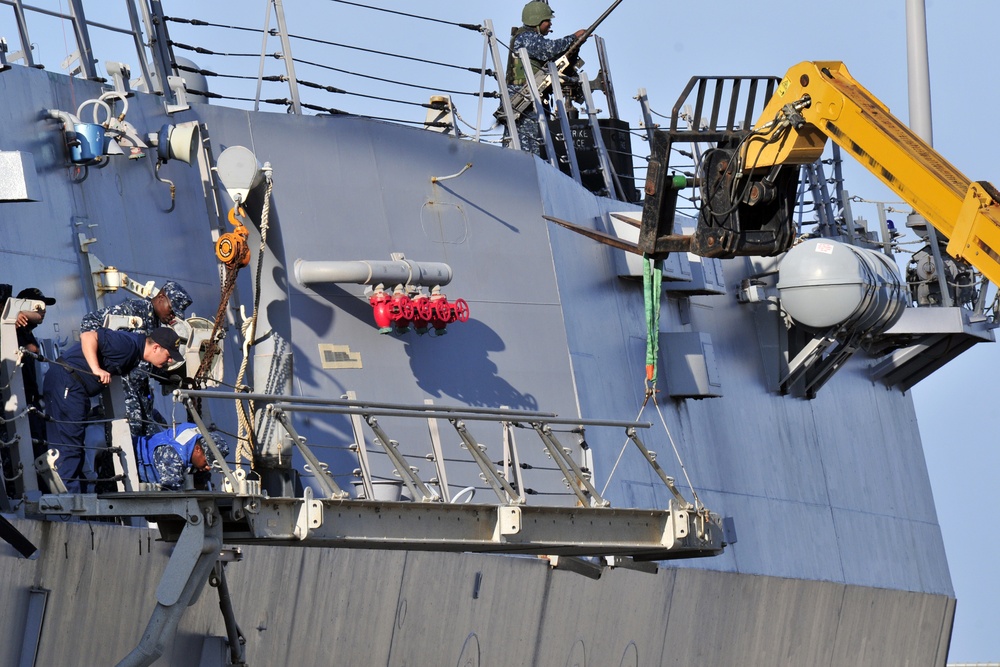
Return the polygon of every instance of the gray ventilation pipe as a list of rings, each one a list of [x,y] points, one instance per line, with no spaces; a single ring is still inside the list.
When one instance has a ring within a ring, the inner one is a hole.
[[[368,285],[381,283],[393,285],[398,284],[433,287],[447,285],[452,280],[453,272],[448,264],[436,262],[417,262],[405,259],[393,260],[317,261],[297,259],[294,264],[294,274],[298,284],[305,285],[324,283],[350,283]]]

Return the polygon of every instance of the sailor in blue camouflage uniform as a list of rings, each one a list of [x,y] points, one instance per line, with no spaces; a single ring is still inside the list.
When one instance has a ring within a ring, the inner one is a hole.
[[[140,438],[136,450],[138,475],[141,482],[153,484],[164,490],[183,490],[186,474],[193,474],[194,488],[199,489],[207,488],[215,458],[210,448],[204,446],[204,439],[194,422],[183,422],[154,435]],[[224,439],[213,433],[211,437],[223,457],[228,456],[229,448]]]
[[[518,54],[521,47],[527,50],[534,71],[541,69],[564,53],[586,31],[582,30],[558,39],[550,39],[545,37],[551,30],[554,13],[546,2],[536,0],[526,4],[522,11],[522,26],[514,32],[510,45],[506,78],[509,94],[513,95],[519,91],[526,82],[523,66]],[[532,104],[524,112],[516,122],[521,149],[536,154],[540,154],[539,117]]]
[[[86,314],[81,321],[81,331],[91,331],[103,326],[107,315],[133,316],[141,319],[141,325],[129,330],[141,333],[148,333],[158,327],[169,325],[182,316],[192,301],[186,290],[175,281],[166,281],[153,299],[131,299],[103,309]],[[144,362],[123,378],[126,416],[134,443],[139,436],[155,434],[163,427],[157,423],[158,417],[154,410],[153,399],[149,378],[150,366]]]
[[[103,328],[81,333],[79,342],[66,349],[58,360],[50,363],[44,382],[44,399],[49,419],[46,428],[49,447],[58,451],[57,470],[70,493],[82,493],[84,480],[83,476],[85,433],[91,398],[100,394],[103,387],[110,383],[112,375],[125,376],[143,360],[158,368],[164,367],[171,361],[181,361],[179,336],[170,328],[160,327],[146,334],[112,330]]]

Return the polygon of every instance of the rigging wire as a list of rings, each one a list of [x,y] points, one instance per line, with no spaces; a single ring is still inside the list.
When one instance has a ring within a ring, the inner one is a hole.
[[[668,120],[672,120],[672,117],[670,116],[665,115],[656,111],[650,107],[649,109],[648,109],[651,115],[654,115]]]
[[[172,40],[169,41],[170,46],[204,55],[210,55],[228,57],[259,57],[260,53],[243,53],[221,52],[215,51],[202,47],[193,46]],[[280,54],[271,54],[272,57],[279,58]]]
[[[483,70],[477,67],[470,67],[437,61],[401,54],[373,49],[289,33],[288,37],[299,40],[325,45],[338,47],[422,63],[480,74]],[[260,53],[227,53],[213,51],[204,47],[196,47],[171,40],[170,45],[204,55],[232,56],[239,57],[259,57]],[[185,20],[168,17],[168,20],[178,21],[199,26],[206,26],[253,32],[263,34],[264,30],[238,26],[233,26],[213,23],[197,20]],[[268,35],[274,37],[278,35],[278,31],[273,28],[267,31]],[[485,72],[490,76],[495,76],[493,70],[487,68]],[[281,53],[269,54],[276,58],[282,58]]]
[[[330,1],[383,12],[434,22],[455,26],[479,32],[483,30],[482,26],[478,24],[471,24],[455,22],[419,15],[367,5],[347,0],[328,0]]]
[[[257,28],[251,28],[243,26],[220,24],[197,19],[188,19],[180,17],[166,16],[163,18],[167,21],[189,24],[195,26],[202,26],[215,27],[257,33],[262,33],[264,30]]]
[[[431,108],[430,104],[390,98],[374,95],[353,92],[334,87],[298,79],[297,83],[306,87],[321,90],[332,93],[343,94],[386,102]]]
[[[388,83],[431,91],[439,93],[445,93],[458,95],[479,96],[478,92],[468,92],[462,91],[446,90],[436,87],[424,86],[355,72],[312,61],[296,58],[292,58],[293,62],[312,66],[345,74]],[[485,96],[499,98],[499,93],[484,93]],[[383,99],[377,97],[373,99]],[[300,79],[299,83],[303,83]]]
[[[437,87],[420,85],[356,72],[304,59],[291,58],[295,62],[345,74],[382,82],[440,93],[477,97],[481,97],[480,93],[456,90],[443,90]],[[431,108],[429,104],[359,93],[303,80],[298,80],[303,86],[328,92],[346,94],[374,100]],[[289,35],[299,39],[349,48],[441,66],[448,66],[479,73],[483,71],[479,68],[469,68],[397,54],[367,49],[296,35]],[[221,53],[202,47],[197,47],[171,40],[171,46],[205,55],[212,55],[246,57],[259,57],[257,53]],[[256,79],[257,77],[242,75],[220,74],[206,69],[178,66],[179,69],[204,75],[235,79]],[[197,20],[182,20],[193,25],[204,25],[258,32],[262,31],[236,26],[229,26]],[[340,110],[310,105],[302,105],[312,110],[335,113],[344,113]],[[287,76],[273,75],[259,79],[266,81],[279,82],[288,80]],[[499,99],[499,93],[492,92],[481,95]],[[274,104],[285,104],[284,100],[262,100]],[[254,101],[244,97],[226,97],[232,99],[243,101]],[[279,60],[285,57],[280,53],[275,53],[270,56]],[[205,95],[214,98],[225,97],[217,94]],[[277,32],[272,29],[269,34],[273,35]]]
[[[479,74],[483,71],[482,68],[469,67],[436,61],[400,54],[372,49],[325,40],[292,34],[288,37],[305,41],[381,55],[439,66],[443,67],[452,68]],[[487,68],[485,71],[488,76],[495,76],[493,70]],[[272,29],[269,33],[273,36],[277,35],[276,30]]]
[[[627,435],[624,442],[624,443],[603,487],[600,492],[601,497],[605,496],[607,489],[613,478],[619,464],[631,440]],[[644,411],[648,400],[648,396],[640,408],[638,413],[633,421],[638,422]]]
[[[673,437],[662,413],[659,403],[654,394],[653,403],[655,408],[670,442],[676,458],[694,499],[695,508],[699,510],[705,507],[701,502],[694,485],[691,480],[679,451]]]
[[[457,69],[494,77],[496,73],[484,63],[478,67],[469,67],[446,62],[292,33],[288,33],[288,38],[311,43],[385,56],[440,67]],[[344,69],[307,59],[290,58],[291,62],[383,83],[456,96],[501,98],[499,92],[452,90],[417,84]],[[381,102],[414,106],[426,109],[436,108],[427,103],[391,97],[361,93],[311,81],[296,79],[303,87],[338,94],[348,95]],[[227,29],[274,37],[279,34],[278,28],[251,28],[246,26],[170,16],[167,20],[192,26]],[[289,82],[287,75],[254,76],[222,73],[177,64],[178,69],[203,75],[235,80],[255,80],[276,83]],[[421,15],[391,10],[346,0],[330,0],[363,8],[460,27],[483,33],[483,26],[442,20]],[[202,95],[207,98],[270,104],[287,107],[293,102],[286,98],[263,99],[238,96],[232,96],[188,89],[190,93]],[[171,47],[209,56],[261,57],[261,53],[237,52],[220,52],[171,40]],[[455,125],[436,121],[408,120],[383,116],[362,115],[375,120],[437,128],[453,129]],[[316,112],[337,115],[351,115],[348,111],[323,105],[300,102],[301,108]],[[485,130],[478,130],[455,112],[454,123],[466,126],[479,136],[498,127],[497,122]],[[646,156],[612,150],[619,157],[646,160]],[[287,56],[279,51],[267,55],[277,60],[282,60]],[[507,44],[498,41],[500,47],[509,48]]]
[[[260,80],[270,82],[280,82],[287,81],[287,76],[283,75],[269,75],[261,77],[253,75],[246,75],[224,74],[205,69],[192,67],[172,62],[172,66],[179,70],[199,74],[206,77],[211,76],[223,78],[241,79],[248,80]]]

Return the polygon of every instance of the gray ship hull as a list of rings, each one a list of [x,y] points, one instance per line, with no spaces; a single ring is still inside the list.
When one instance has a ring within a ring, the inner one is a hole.
[[[412,552],[253,547],[244,547],[244,561],[228,566],[229,584],[252,664],[315,666],[333,664],[382,665],[677,665],[712,667],[720,665],[875,665],[944,664],[955,601],[948,596],[831,582],[671,567],[654,574],[624,570],[607,571],[599,580],[556,570],[540,559]],[[111,665],[133,648],[153,607],[153,592],[169,552],[152,531],[95,524],[16,522],[41,550],[38,561],[0,558],[4,600],[0,617],[11,639],[0,648],[0,665],[20,665],[21,637],[38,635],[28,610],[30,591],[49,590],[36,664]],[[186,612],[175,639],[157,665],[222,665],[224,629],[214,589],[206,588],[197,604]]]

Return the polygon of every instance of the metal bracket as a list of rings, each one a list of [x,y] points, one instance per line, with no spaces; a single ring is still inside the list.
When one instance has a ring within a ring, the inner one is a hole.
[[[320,528],[323,524],[323,503],[314,499],[311,487],[305,487],[302,502],[298,509],[298,514],[295,527],[295,537],[300,540],[304,540],[309,537],[311,531]]]
[[[46,483],[52,493],[65,494],[68,492],[64,483],[57,471],[56,462],[59,456],[59,452],[54,449],[49,449],[34,460],[34,468],[36,472]]]
[[[500,56],[493,24],[490,19],[485,19],[484,24],[484,38],[486,42],[486,47],[490,52],[494,65],[494,70],[497,80],[501,103],[505,119],[513,119],[514,115],[509,94],[504,76],[504,67]],[[519,138],[513,120],[507,120],[507,135],[509,139],[511,148],[517,150],[521,149]],[[480,131],[477,126],[475,141],[480,142]]]
[[[176,104],[166,104],[166,113],[171,114],[186,110],[190,108],[187,98],[186,86],[183,78],[178,76],[167,76],[168,87],[174,95],[177,102]]]
[[[608,152],[603,137],[597,116],[598,112],[593,99],[590,83],[586,73],[580,72],[579,77],[585,104],[585,109],[593,137],[603,180],[609,197],[621,196],[624,200],[625,193],[612,166]]]
[[[203,505],[194,504],[193,511],[186,518],[186,522],[157,588],[156,594],[157,604],[139,644],[118,665],[124,667],[151,665],[162,654],[163,648],[172,640],[179,622],[186,609],[197,599],[217,561],[222,544],[223,522],[213,502],[207,502]]]
[[[663,540],[664,545],[669,549],[674,548],[678,542],[687,537],[689,533],[689,513],[681,509],[676,501],[670,501],[669,507],[670,513],[665,525],[666,529],[664,533]]]
[[[224,477],[228,481],[230,489],[238,489],[242,488],[240,482],[235,476],[232,470],[226,462],[224,457],[211,436],[210,431],[204,422],[192,399],[189,397],[184,399],[184,403],[188,408],[192,418],[203,437],[204,443],[212,453],[216,463],[220,467]]]
[[[413,495],[414,499],[418,499],[422,502],[428,502],[440,500],[440,496],[432,492],[420,478],[414,473],[406,460],[398,449],[398,443],[390,439],[383,429],[379,425],[377,419],[369,414],[364,417],[369,426],[376,435],[379,443],[389,457],[401,479]]]
[[[582,179],[576,152],[575,144],[569,120],[567,104],[562,92],[562,88],[558,71],[554,62],[550,61],[547,65],[552,84],[551,88],[557,116],[559,120],[571,176],[578,183],[582,183]],[[539,119],[540,124],[548,122],[541,113]],[[527,77],[530,82],[532,77]],[[529,68],[526,72],[531,71]]]
[[[671,492],[680,508],[687,510],[694,509],[695,506],[684,498],[676,487],[674,479],[666,474],[663,469],[656,460],[656,453],[649,450],[638,436],[634,428],[626,428],[626,434],[633,442],[653,469]]]
[[[339,486],[326,472],[326,466],[322,463],[318,459],[305,443],[305,439],[296,432],[287,413],[280,409],[274,409],[274,406],[267,406],[279,423],[283,426],[295,445],[306,460],[315,475],[315,479],[322,489],[326,497],[336,499],[350,498],[350,494]],[[312,489],[307,489],[311,498]]]
[[[112,79],[115,91],[119,93],[124,97],[128,97],[133,94],[129,87],[130,74],[130,68],[125,63],[112,61],[105,61],[105,67],[106,71]]]
[[[800,351],[788,365],[789,369],[787,375],[780,381],[779,389],[783,395],[790,392],[794,383],[806,376],[804,387],[805,397],[814,398],[816,393],[843,365],[859,348],[859,341],[856,336],[848,336],[837,326],[823,333],[815,335]]]
[[[517,535],[521,530],[521,523],[522,515],[521,508],[517,506],[500,506],[498,509],[498,533],[497,540],[502,541],[502,536]]]
[[[575,573],[594,580],[600,579],[604,569],[604,565],[600,563],[596,563],[579,557],[551,555],[546,557],[548,560],[552,569],[557,569]]]
[[[547,118],[547,114],[534,76],[530,74],[533,70],[529,56],[525,48],[521,46],[517,55],[521,59],[524,72],[528,73],[526,77],[526,82],[530,90],[537,116],[540,130],[550,164],[555,168],[559,168],[558,162]],[[513,127],[509,128],[512,135],[517,133],[516,123],[509,121]],[[553,82],[553,88],[558,81],[557,77]]]

